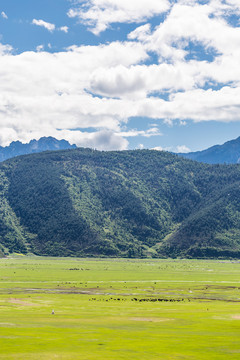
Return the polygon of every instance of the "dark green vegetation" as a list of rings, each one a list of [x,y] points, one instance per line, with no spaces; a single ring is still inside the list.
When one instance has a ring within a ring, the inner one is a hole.
[[[222,145],[216,145],[209,148],[205,150],[201,151],[187,153],[183,153],[179,154],[179,155],[188,159],[190,159],[210,164],[235,164],[240,162],[240,137],[237,137],[239,138],[227,142]]]
[[[186,160],[174,155],[164,152],[144,150],[119,152],[100,152],[87,149],[70,150],[29,155],[9,160],[0,165],[0,254],[9,252],[34,253],[40,255],[63,256],[84,256],[159,257],[240,257],[240,167],[236,165],[208,165]]]
[[[176,260],[148,260],[118,259],[114,260],[24,257],[19,255],[18,258],[0,259],[0,360],[7,360],[77,360],[130,360],[227,360],[239,360],[240,352],[239,338],[240,334],[240,263],[236,261]]]

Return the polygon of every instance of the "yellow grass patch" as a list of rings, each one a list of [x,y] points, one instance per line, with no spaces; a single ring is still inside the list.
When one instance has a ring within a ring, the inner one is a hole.
[[[37,304],[26,301],[22,299],[14,298],[13,298],[9,299],[9,301],[10,303],[22,306],[40,306]]]
[[[236,320],[240,320],[240,315],[234,315],[233,314],[232,319]]]
[[[130,320],[135,321],[151,322],[160,322],[171,321],[175,319],[163,318],[154,318],[138,317],[132,317],[134,318],[130,318]]]

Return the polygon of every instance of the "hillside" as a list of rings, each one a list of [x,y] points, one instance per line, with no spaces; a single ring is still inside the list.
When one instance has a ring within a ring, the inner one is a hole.
[[[52,137],[43,137],[38,140],[32,140],[28,143],[25,144],[19,141],[15,141],[13,142],[8,146],[4,147],[0,146],[0,161],[3,161],[13,157],[27,154],[43,152],[44,151],[51,151],[57,150],[72,149],[76,148],[76,145],[70,145],[68,141],[64,140],[58,140]]]
[[[194,160],[210,164],[235,164],[240,163],[240,137],[237,137],[239,138],[227,142],[222,145],[216,145],[205,150],[201,151],[186,153],[180,153],[177,155],[179,155],[185,158]]]
[[[210,257],[240,257],[240,167],[236,165],[212,165],[202,164],[184,159],[166,152],[142,150],[115,152],[100,152],[82,148],[78,149],[27,155],[8,160],[0,164],[0,250],[2,254],[9,252],[34,253],[40,255],[63,256],[109,256],[142,257],[148,256],[159,257],[165,256]]]

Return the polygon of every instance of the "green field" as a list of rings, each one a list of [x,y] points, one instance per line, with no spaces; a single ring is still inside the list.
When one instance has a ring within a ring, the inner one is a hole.
[[[102,359],[175,360],[240,359],[240,262],[230,261],[172,260],[146,260],[46,258],[15,256],[7,259],[0,259],[0,359],[32,359],[84,359]]]

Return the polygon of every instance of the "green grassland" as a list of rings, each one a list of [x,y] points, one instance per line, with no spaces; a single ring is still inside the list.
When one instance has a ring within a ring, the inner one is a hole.
[[[0,359],[28,360],[43,359],[78,359],[88,360],[96,359],[177,360],[240,359],[240,262],[232,261],[184,260],[134,259],[91,259],[30,257],[21,255],[10,258],[0,259]]]

